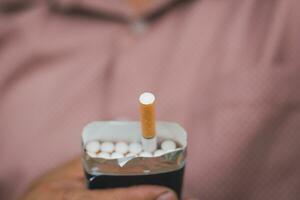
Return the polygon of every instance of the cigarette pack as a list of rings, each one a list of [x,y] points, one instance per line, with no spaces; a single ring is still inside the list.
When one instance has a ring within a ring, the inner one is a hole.
[[[138,185],[159,185],[168,187],[175,190],[180,200],[183,181],[185,162],[187,147],[187,135],[184,129],[178,124],[170,122],[156,122],[156,130],[157,142],[159,146],[164,140],[172,140],[177,144],[175,149],[168,150],[159,155],[145,156],[142,154],[123,156],[119,158],[110,158],[98,157],[89,153],[85,148],[88,143],[92,141],[108,141],[114,144],[118,142],[135,143],[141,142],[141,124],[137,121],[95,121],[97,122],[92,122],[85,126],[82,133],[82,160],[84,171],[86,178],[86,184],[89,189],[99,189],[123,187]]]

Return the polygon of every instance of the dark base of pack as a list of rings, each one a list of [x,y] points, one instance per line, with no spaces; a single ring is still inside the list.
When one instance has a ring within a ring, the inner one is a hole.
[[[171,189],[176,192],[180,200],[181,197],[181,192],[182,188],[184,171],[184,167],[175,171],[162,173],[158,174],[144,175],[99,175],[97,176],[89,174],[86,171],[85,173],[87,181],[87,187],[90,189],[105,189],[110,188],[125,187],[137,185],[156,185],[165,186]]]

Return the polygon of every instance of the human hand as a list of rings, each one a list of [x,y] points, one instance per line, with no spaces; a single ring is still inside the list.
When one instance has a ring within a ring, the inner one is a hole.
[[[110,189],[100,190],[89,190],[85,188],[84,180],[84,176],[82,170],[80,159],[76,159],[63,166],[56,169],[42,177],[33,184],[28,190],[21,198],[21,200],[90,200],[107,200],[153,200],[177,200],[176,196],[174,192],[167,188],[158,186],[137,186],[125,188]]]

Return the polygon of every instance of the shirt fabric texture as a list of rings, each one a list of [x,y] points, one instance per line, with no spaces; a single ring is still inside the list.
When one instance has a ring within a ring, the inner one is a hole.
[[[184,194],[207,200],[300,200],[300,194],[300,67],[300,2],[296,0],[196,0],[173,6],[154,20],[139,25],[133,23],[132,11],[121,0],[111,1],[102,0],[8,1],[0,0],[0,126],[1,133],[0,148],[0,198],[6,200],[15,199],[38,176],[79,154],[81,131],[84,125],[94,120],[138,120],[138,96],[145,91],[152,91],[157,96],[157,119],[177,122],[187,129],[189,144],[187,166],[185,177]],[[173,2],[156,0],[143,14],[148,16]]]

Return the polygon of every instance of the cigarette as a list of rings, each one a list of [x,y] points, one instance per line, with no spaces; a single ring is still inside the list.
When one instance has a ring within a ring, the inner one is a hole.
[[[103,142],[101,145],[101,151],[103,152],[112,153],[115,149],[115,147],[113,143],[111,142]]]
[[[140,105],[140,117],[142,132],[142,144],[144,151],[148,152],[152,152],[156,150],[157,148],[156,134],[155,125],[155,97],[152,93],[146,92],[141,95],[139,99]]]
[[[115,152],[122,154],[126,154],[127,153],[129,148],[127,143],[123,142],[118,142],[117,144],[116,142],[115,148]]]
[[[142,147],[140,143],[134,142],[130,144],[129,147],[129,151],[130,153],[135,155],[140,153],[142,151]]]
[[[86,147],[86,149],[88,152],[94,154],[92,153],[96,154],[100,152],[101,145],[100,144],[98,141],[91,141],[87,143],[85,149]]]
[[[106,152],[102,152],[97,155],[98,158],[109,159],[110,158],[110,154]]]
[[[161,145],[161,149],[165,151],[172,151],[176,149],[176,143],[174,141],[170,140],[167,140],[163,141]]]

